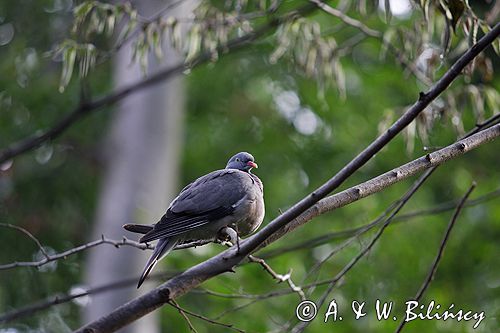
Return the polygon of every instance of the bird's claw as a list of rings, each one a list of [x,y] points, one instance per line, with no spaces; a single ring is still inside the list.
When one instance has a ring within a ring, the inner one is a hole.
[[[232,228],[227,226],[222,228],[221,228],[218,233],[217,238],[220,243],[224,245],[233,246],[236,244],[238,247],[238,252],[239,250],[239,238],[237,232]]]
[[[232,245],[236,244],[238,237],[237,232],[232,228],[227,226],[222,228],[221,228],[218,233],[217,238],[221,243],[221,244],[228,243],[228,242]]]

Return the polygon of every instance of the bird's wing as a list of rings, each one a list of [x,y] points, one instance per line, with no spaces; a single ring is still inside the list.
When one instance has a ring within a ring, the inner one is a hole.
[[[232,214],[240,202],[247,194],[248,189],[252,184],[252,180],[250,176],[244,172],[236,170],[227,170],[225,169],[212,172],[198,179],[183,189],[177,198],[174,199],[166,213],[159,222],[155,224],[153,229],[143,236],[139,242],[147,242],[166,237],[170,237],[187,232]]]

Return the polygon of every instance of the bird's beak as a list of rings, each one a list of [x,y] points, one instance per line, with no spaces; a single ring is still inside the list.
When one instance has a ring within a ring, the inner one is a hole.
[[[247,166],[249,166],[253,168],[258,168],[258,166],[255,162],[251,161],[248,161],[247,164]]]

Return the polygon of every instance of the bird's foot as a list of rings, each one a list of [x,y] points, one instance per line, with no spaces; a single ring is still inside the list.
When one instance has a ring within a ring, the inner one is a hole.
[[[240,253],[240,237],[239,239],[238,235],[236,235],[236,239],[237,251],[238,256]]]
[[[232,246],[237,243],[239,249],[239,238],[236,231],[232,228],[227,226],[220,229],[217,235],[217,240],[223,245]]]

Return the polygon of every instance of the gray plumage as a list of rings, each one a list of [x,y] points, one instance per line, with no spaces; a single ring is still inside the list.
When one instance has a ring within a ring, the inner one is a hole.
[[[172,202],[163,217],[156,224],[149,226],[145,225],[129,224],[124,226],[125,230],[145,234],[138,240],[142,243],[159,240],[152,255],[148,261],[138,284],[140,286],[159,260],[166,255],[180,242],[203,240],[215,240],[220,229],[228,226],[236,230],[239,236],[247,236],[256,230],[262,223],[264,216],[263,185],[259,178],[250,172],[252,168],[257,167],[251,154],[242,152],[233,156],[228,162],[225,169],[214,171],[197,179],[185,187]]]

